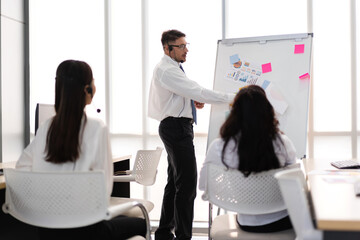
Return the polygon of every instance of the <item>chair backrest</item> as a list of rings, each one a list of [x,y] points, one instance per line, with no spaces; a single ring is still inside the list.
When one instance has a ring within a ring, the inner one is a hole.
[[[35,134],[36,134],[38,127],[44,122],[48,119],[52,117],[56,114],[54,105],[52,104],[44,104],[38,103],[36,107],[35,114]]]
[[[10,214],[14,217],[23,222],[36,226],[50,228],[72,228],[86,226],[100,221],[105,219],[109,203],[109,199],[106,194],[105,189],[105,180],[103,172],[96,171],[88,172],[65,172],[61,173],[51,172],[37,172],[25,171],[14,169],[4,169],[6,185],[6,199],[3,207],[3,211]]]
[[[305,239],[314,240],[318,239],[322,239],[322,231],[316,230],[313,224],[310,210],[309,199],[309,193],[305,179],[303,173],[301,169],[291,169],[278,172],[274,177],[277,178],[284,200],[288,210],[292,224],[294,228],[298,239],[300,240]]]
[[[154,184],[155,180],[156,180],[157,170],[158,165],[160,160],[163,148],[159,147],[158,147],[154,150],[138,150],[136,156],[133,169],[133,173],[135,177],[135,181],[139,183],[140,184],[147,186]]]
[[[213,164],[209,164],[207,168],[207,183],[202,198],[217,206],[227,210],[245,214],[264,214],[284,210],[286,207],[281,194],[278,183],[274,176],[274,174],[284,169],[285,168],[278,169],[252,174],[246,177],[239,171],[235,169],[227,169],[221,166]]]

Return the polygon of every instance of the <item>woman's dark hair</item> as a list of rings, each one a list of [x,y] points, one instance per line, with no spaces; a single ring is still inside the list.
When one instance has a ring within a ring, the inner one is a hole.
[[[182,37],[186,37],[187,36],[183,33],[177,30],[169,30],[164,32],[163,32],[161,40],[163,47],[168,44],[170,43],[168,42],[173,42]]]
[[[278,159],[274,151],[273,140],[277,138],[279,133],[278,121],[275,117],[274,109],[267,98],[264,90],[260,87],[256,85],[249,85],[249,86],[242,88],[236,96],[229,116],[220,129],[220,137],[225,141],[222,153],[222,162],[227,166],[224,160],[225,149],[230,140],[233,139],[237,146],[237,151],[239,158],[239,166],[238,170],[242,172],[246,177],[253,172],[259,172],[267,170],[279,168],[280,166]]]
[[[78,158],[80,154],[81,135],[80,131],[82,118],[84,115],[84,125],[86,122],[86,116],[84,112],[84,108],[86,104],[86,95],[84,90],[86,85],[91,85],[93,78],[92,70],[88,64],[82,61],[70,60],[66,60],[59,65],[56,72],[55,101],[55,108],[56,114],[53,118],[47,134],[46,145],[46,161],[54,163],[75,162]]]

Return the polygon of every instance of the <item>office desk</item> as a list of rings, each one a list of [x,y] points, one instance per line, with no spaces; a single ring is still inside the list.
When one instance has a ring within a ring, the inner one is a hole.
[[[335,160],[313,159],[304,159],[304,165],[307,176],[316,224],[317,228],[324,231],[324,239],[360,239],[360,197],[355,197],[353,184],[355,180],[360,180],[360,170],[340,170],[330,165],[330,162]]]
[[[15,168],[15,166],[16,162],[8,162],[6,163],[0,163],[0,169],[7,168]],[[1,177],[0,175],[0,189],[4,189],[5,187],[5,178],[3,174]]]

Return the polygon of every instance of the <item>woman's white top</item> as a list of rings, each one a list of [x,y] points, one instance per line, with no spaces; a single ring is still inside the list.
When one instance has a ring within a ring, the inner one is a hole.
[[[52,118],[48,120],[40,126],[34,139],[25,149],[16,164],[16,168],[37,171],[52,171],[56,172],[77,171],[83,171],[102,170],[104,173],[108,197],[111,195],[113,184],[113,167],[111,147],[110,143],[108,130],[104,123],[101,120],[88,117],[84,127],[84,118],[83,116],[81,131],[83,131],[83,136],[80,140],[81,145],[79,158],[74,162],[69,162],[58,164],[45,161],[46,157],[45,147],[46,143],[47,133],[51,123]]]
[[[279,133],[279,138],[275,139],[273,143],[275,153],[278,158],[281,167],[288,165],[294,164],[296,161],[296,151],[294,146],[290,139],[285,135]],[[223,139],[217,138],[209,146],[205,161],[200,171],[199,188],[201,190],[205,190],[207,176],[207,165],[210,163],[219,165],[224,166],[221,160],[221,156],[224,143]],[[269,214],[253,215],[244,214],[238,213],[237,216],[238,221],[241,225],[248,226],[258,226],[268,224],[276,221],[287,216],[288,215],[287,210],[281,211]],[[224,156],[224,160],[230,169],[238,169],[239,163],[239,158],[237,152],[237,147],[234,140],[230,140],[225,150]]]

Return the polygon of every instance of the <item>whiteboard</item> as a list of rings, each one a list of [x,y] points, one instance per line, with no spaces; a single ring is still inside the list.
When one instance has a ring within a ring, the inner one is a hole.
[[[237,93],[241,87],[251,84],[256,84],[262,86],[265,90],[269,99],[273,106],[278,120],[280,130],[286,134],[293,142],[297,151],[297,157],[300,158],[306,155],[308,109],[309,95],[311,55],[313,33],[297,34],[235,39],[224,39],[218,41],[217,54],[213,89],[219,91]],[[229,104],[214,105],[211,108],[209,129],[208,136],[208,146],[215,138],[219,137],[219,130],[230,110]]]

